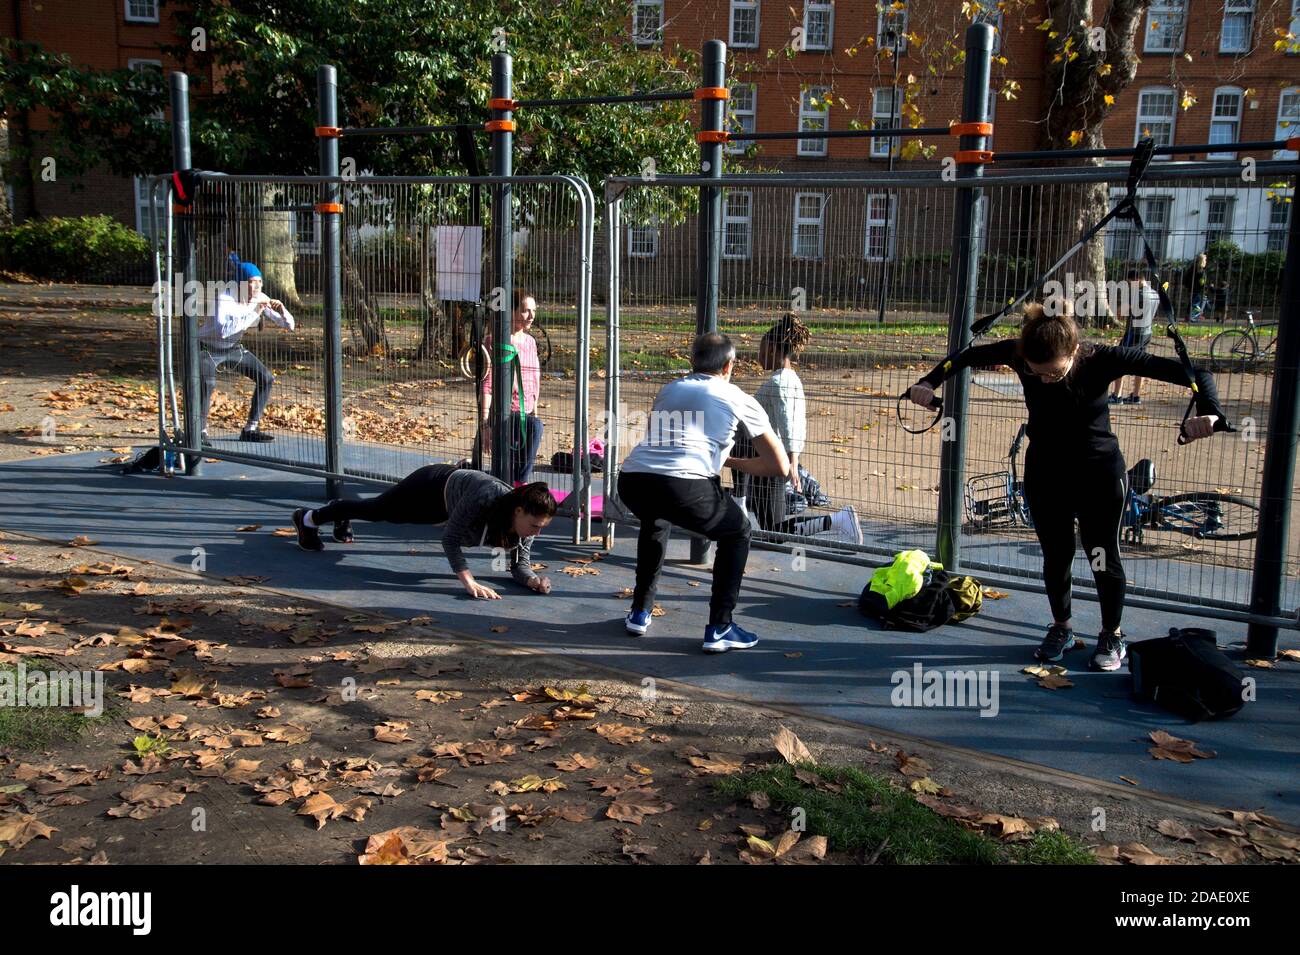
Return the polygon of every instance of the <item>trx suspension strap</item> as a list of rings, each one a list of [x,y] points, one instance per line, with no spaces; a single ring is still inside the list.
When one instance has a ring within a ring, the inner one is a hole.
[[[521,440],[520,449],[522,450],[526,447],[527,435],[525,397],[521,363],[518,351],[512,344],[507,343],[502,347],[500,355],[500,364],[511,363],[513,378],[512,386],[518,390],[520,432]],[[512,439],[512,448],[514,444]]]
[[[1147,241],[1136,198],[1137,189],[1154,153],[1154,139],[1144,138],[1139,142],[1130,164],[1126,193],[1107,214],[1083,233],[1078,241],[1019,295],[998,311],[982,317],[971,325],[972,339],[965,347],[947,356],[939,365],[946,375],[960,354],[971,348],[1000,320],[1039,289],[1053,274],[1113,220],[1122,219],[1131,221],[1142,243],[1146,261],[1155,281],[1161,309],[1166,314],[1166,334],[1171,338],[1192,390],[1192,399],[1180,430],[1179,444],[1186,443],[1185,423],[1195,405],[1197,390],[1195,375],[1184,343],[1175,326],[1173,308],[1166,289],[1167,284],[1159,278],[1155,257]],[[942,399],[936,396],[930,406],[936,418],[923,428],[909,428],[902,414],[903,401],[908,400],[909,387],[896,400],[896,414],[903,428],[911,434],[920,434],[929,431],[942,419]],[[1233,430],[1227,421],[1219,420],[1215,430]]]

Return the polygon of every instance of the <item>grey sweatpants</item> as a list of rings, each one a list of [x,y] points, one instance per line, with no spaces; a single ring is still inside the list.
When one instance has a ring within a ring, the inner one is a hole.
[[[228,349],[218,350],[205,347],[201,349],[200,367],[201,387],[201,423],[205,430],[218,370],[224,365],[229,365],[232,370],[252,380],[256,386],[247,421],[250,426],[258,423],[269,400],[273,379],[271,372],[262,364],[256,356],[241,345],[236,345]]]

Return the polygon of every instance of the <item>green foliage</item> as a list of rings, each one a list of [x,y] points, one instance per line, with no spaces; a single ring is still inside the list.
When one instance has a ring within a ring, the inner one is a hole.
[[[105,215],[71,218],[56,218],[29,221],[0,231],[0,261],[8,268],[37,277],[60,281],[93,281],[131,270],[139,269],[150,253],[148,241],[141,234]]]

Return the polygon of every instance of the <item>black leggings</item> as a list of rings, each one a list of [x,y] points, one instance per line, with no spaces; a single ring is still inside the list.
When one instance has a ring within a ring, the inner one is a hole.
[[[1059,622],[1071,618],[1072,566],[1076,549],[1074,520],[1077,516],[1080,538],[1097,586],[1103,629],[1110,631],[1120,627],[1127,584],[1119,548],[1119,538],[1127,492],[1127,477],[1123,458],[1117,454],[1104,460],[1063,462],[1041,455],[1045,460],[1038,460],[1031,445],[1026,457],[1025,496],[1043,554],[1043,572],[1047,594],[1054,618]]]
[[[618,476],[617,488],[619,497],[640,521],[636,570],[636,584],[632,600],[633,610],[651,610],[673,525],[701,535],[717,543],[710,603],[710,624],[720,626],[731,623],[750,547],[750,525],[735,501],[723,494],[720,479],[686,479],[654,474],[622,471]]]
[[[732,468],[734,496],[744,498],[748,508],[754,515],[761,529],[787,534],[809,536],[828,530],[831,525],[830,516],[798,517],[788,517],[788,504],[786,490],[787,480],[779,477],[756,477]],[[734,458],[748,458],[756,456],[750,437],[742,431],[738,435],[732,454]]]
[[[448,515],[445,500],[445,490],[448,477],[458,469],[452,465],[429,465],[417,469],[396,485],[376,496],[365,500],[333,500],[323,507],[312,509],[312,522],[318,525],[347,520],[438,525],[447,521]]]

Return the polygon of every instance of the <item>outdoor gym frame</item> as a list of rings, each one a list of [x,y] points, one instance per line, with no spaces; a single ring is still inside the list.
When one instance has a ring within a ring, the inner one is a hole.
[[[492,137],[491,176],[438,178],[492,189],[493,261],[498,285],[508,303],[513,289],[512,187],[544,177],[513,177],[511,156],[516,111],[542,107],[593,106],[619,103],[696,100],[701,103],[699,172],[692,176],[655,176],[655,185],[699,190],[695,332],[716,331],[722,249],[722,189],[734,186],[920,186],[957,190],[952,231],[948,351],[956,351],[969,343],[975,312],[985,185],[1112,181],[1117,173],[1103,168],[996,169],[997,164],[1128,157],[1134,149],[995,152],[987,109],[993,27],[978,22],[966,30],[966,63],[961,121],[945,126],[851,130],[727,132],[725,44],[717,39],[704,44],[700,87],[695,90],[553,99],[513,99],[510,56],[493,55],[490,117],[481,129]],[[1281,293],[1282,314],[1271,394],[1249,610],[1217,615],[1249,621],[1249,653],[1267,658],[1276,652],[1278,626],[1300,627],[1281,607],[1300,415],[1300,329],[1287,319],[1300,315],[1300,216],[1291,215]],[[337,206],[344,183],[427,181],[389,177],[344,180],[338,176],[338,139],[344,136],[457,134],[463,140],[481,128],[470,124],[379,128],[338,127],[335,69],[323,66],[318,77],[321,176],[298,179],[319,185],[326,283],[324,287],[327,345],[326,388],[327,493],[336,496],[341,480],[355,476],[342,466],[340,240]],[[812,139],[924,137],[959,136],[953,180],[929,172],[851,173],[795,173],[773,176],[722,174],[725,143]],[[619,206],[623,193],[641,181],[629,175],[606,180],[607,341],[606,422],[611,441],[605,484],[607,544],[612,544],[613,522],[631,522],[618,506],[614,484],[617,472],[620,227]],[[961,516],[970,374],[964,371],[946,384],[945,406],[956,427],[941,449],[936,553],[947,568],[961,570]],[[165,434],[164,395],[160,390],[160,443],[196,465],[202,450],[183,436],[198,434],[198,346],[191,322],[186,321],[183,345],[185,423],[177,438]],[[493,356],[493,470],[499,478],[508,475],[510,380],[503,372],[507,351],[499,346]],[[190,170],[185,77],[172,75],[174,169]],[[1300,137],[1289,140],[1159,147],[1157,153],[1170,156],[1241,150],[1300,148]],[[192,230],[186,204],[168,206],[168,231],[175,210],[183,272],[192,270]],[[1226,174],[1229,164],[1207,163],[1152,168],[1167,177]],[[1300,186],[1297,163],[1261,161],[1259,167]],[[589,389],[588,344],[579,334],[578,395]],[[577,400],[575,447],[586,448],[586,400]],[[493,337],[498,344],[510,338],[510,311],[497,311]],[[575,455],[575,488],[590,487],[590,474],[583,455]],[[170,365],[170,340],[160,336],[160,388]],[[253,463],[280,466],[260,458],[215,454]],[[692,540],[692,559],[703,559],[704,543]],[[582,294],[589,317],[591,288],[589,277]]]

